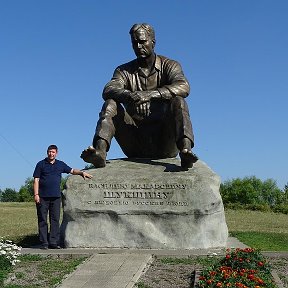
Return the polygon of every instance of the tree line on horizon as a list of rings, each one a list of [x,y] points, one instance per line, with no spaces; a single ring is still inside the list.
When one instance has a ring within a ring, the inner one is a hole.
[[[225,208],[236,209],[242,209],[264,211],[270,211],[283,213],[288,215],[288,182],[285,186],[283,190],[279,189],[275,180],[269,179],[263,181],[254,176],[239,178],[235,178],[231,180],[228,180],[220,184],[220,192]]]
[[[34,178],[30,177],[28,177],[25,181],[24,185],[22,185],[18,191],[12,188],[7,188],[2,191],[0,188],[0,202],[33,202],[34,200],[34,193],[33,186]],[[62,192],[65,188],[66,178],[62,178],[61,181],[61,190]]]

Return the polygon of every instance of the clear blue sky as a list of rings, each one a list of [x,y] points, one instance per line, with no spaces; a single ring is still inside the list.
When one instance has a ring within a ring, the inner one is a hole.
[[[156,29],[156,52],[179,61],[191,85],[191,93],[188,99],[195,136],[195,153],[225,180],[254,175],[263,180],[273,177],[281,190],[288,181],[288,163],[287,158],[288,136],[287,132],[288,112],[288,1],[247,0],[131,1],[95,1],[89,0],[77,1],[1,0],[0,5],[0,95],[1,99],[0,128],[0,152],[1,158],[0,189],[11,188],[19,189],[27,177],[31,177],[36,163],[45,157],[48,144],[57,144],[60,150],[58,158],[75,168],[82,168],[86,165],[80,157],[81,151],[91,144],[98,115],[103,102],[101,95],[103,87],[110,79],[115,67],[134,58],[128,32],[133,23],[148,22]],[[117,143],[113,142],[108,159],[120,158],[124,156]]]

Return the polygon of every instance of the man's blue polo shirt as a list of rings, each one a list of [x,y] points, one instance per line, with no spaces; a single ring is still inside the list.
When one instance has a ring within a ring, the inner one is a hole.
[[[53,164],[49,162],[47,158],[45,158],[37,163],[33,175],[34,178],[39,178],[39,197],[61,197],[60,185],[61,181],[61,173],[65,173],[69,174],[71,172],[72,168],[62,161],[55,159],[55,162]]]

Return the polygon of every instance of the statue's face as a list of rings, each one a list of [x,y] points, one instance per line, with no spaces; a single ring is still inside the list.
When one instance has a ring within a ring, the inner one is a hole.
[[[132,46],[134,51],[137,58],[146,58],[153,54],[154,52],[154,48],[155,44],[154,42],[144,29],[139,29],[131,36]]]

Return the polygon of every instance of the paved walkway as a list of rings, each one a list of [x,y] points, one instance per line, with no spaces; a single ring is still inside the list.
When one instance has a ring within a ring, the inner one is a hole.
[[[132,288],[139,278],[145,268],[152,260],[152,255],[180,256],[199,255],[216,255],[223,254],[223,249],[206,249],[184,250],[128,249],[86,249],[70,248],[58,250],[43,250],[35,248],[22,248],[22,254],[35,254],[78,255],[92,255],[89,259],[84,262],[59,285],[58,288]],[[246,246],[235,238],[232,237],[228,239],[227,248],[245,248]]]
[[[147,263],[152,259],[152,255],[148,254],[94,254],[90,259],[83,264],[73,273],[66,279],[62,283],[59,287],[64,288],[80,288],[78,287],[88,288],[92,287],[97,288],[132,288],[140,276]]]

